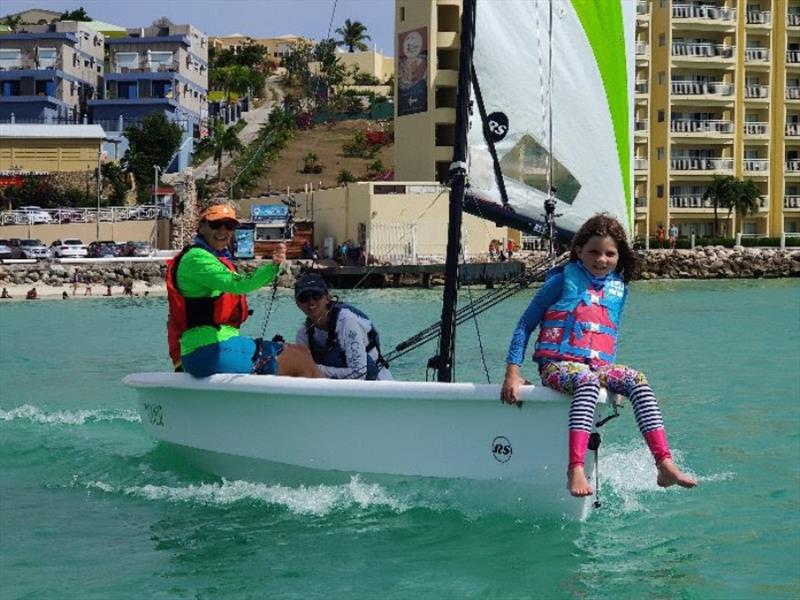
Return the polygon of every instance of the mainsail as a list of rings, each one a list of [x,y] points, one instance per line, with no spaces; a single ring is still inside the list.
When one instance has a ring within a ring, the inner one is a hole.
[[[515,227],[513,215],[531,225],[517,224],[518,228],[544,232],[544,207],[552,176],[559,232],[566,236],[577,230],[586,219],[599,211],[615,215],[631,232],[633,223],[632,168],[635,7],[633,0],[476,0],[473,64],[479,89],[473,86],[473,98],[479,92],[487,119],[484,123],[475,109],[469,133],[469,185],[464,209],[496,221],[507,212],[507,223]],[[496,162],[491,155],[491,143],[496,151]]]

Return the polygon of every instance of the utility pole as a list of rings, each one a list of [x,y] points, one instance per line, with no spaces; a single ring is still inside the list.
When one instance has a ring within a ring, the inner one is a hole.
[[[103,149],[101,143],[98,151],[97,170],[97,191],[96,222],[96,240],[100,241],[100,213],[101,191],[101,162]]]
[[[160,207],[158,204],[158,191],[160,167],[158,165],[154,165],[154,186],[153,203],[156,207],[155,222],[155,252],[158,253],[159,231],[159,227]]]

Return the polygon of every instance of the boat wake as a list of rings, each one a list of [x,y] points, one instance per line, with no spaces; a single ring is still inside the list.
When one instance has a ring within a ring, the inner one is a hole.
[[[268,506],[280,506],[297,515],[325,516],[331,513],[352,508],[366,508],[383,507],[399,513],[411,508],[391,495],[381,485],[363,483],[358,476],[353,476],[348,484],[336,485],[324,485],[291,487],[244,481],[229,481],[224,479],[218,483],[205,483],[176,486],[161,485],[117,486],[98,480],[84,484],[88,490],[129,496],[149,500],[208,506],[222,508],[244,504],[262,504]]]
[[[72,411],[66,410],[61,411],[47,412],[33,405],[26,404],[7,411],[0,409],[0,421],[26,420],[36,424],[69,425],[82,425],[93,422],[112,421],[122,421],[134,423],[140,423],[141,419],[137,411],[125,409],[88,409]]]

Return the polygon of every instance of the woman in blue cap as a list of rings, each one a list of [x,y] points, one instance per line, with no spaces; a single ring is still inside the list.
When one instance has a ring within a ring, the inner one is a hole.
[[[323,279],[318,273],[306,273],[298,279],[295,286],[295,300],[301,311],[307,316],[297,333],[296,343],[308,347],[319,369],[326,377],[336,379],[389,380],[393,379],[388,367],[381,354],[379,334],[367,315],[360,310],[331,296]]]

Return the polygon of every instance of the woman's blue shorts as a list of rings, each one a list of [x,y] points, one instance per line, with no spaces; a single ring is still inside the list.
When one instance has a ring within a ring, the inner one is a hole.
[[[196,377],[206,377],[216,373],[240,373],[277,374],[277,357],[283,349],[283,343],[266,341],[242,336],[236,336],[222,342],[203,346],[186,355],[182,356],[182,364],[185,371]]]

